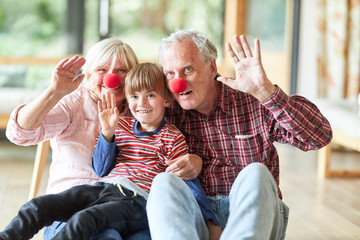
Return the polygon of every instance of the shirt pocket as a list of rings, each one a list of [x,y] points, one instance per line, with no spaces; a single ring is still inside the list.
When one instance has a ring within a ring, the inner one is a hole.
[[[231,142],[232,151],[231,152],[231,161],[238,167],[242,168],[250,163],[255,162],[263,162],[265,157],[267,157],[268,153],[266,143],[262,134],[260,133],[254,133],[256,134],[244,135],[235,135]]]

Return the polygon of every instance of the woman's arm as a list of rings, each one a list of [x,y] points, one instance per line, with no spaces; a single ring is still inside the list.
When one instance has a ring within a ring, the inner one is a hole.
[[[32,101],[21,108],[18,113],[17,119],[16,119],[19,126],[24,129],[33,130],[40,126],[45,117],[54,106],[59,102],[61,98],[74,91],[79,85],[85,76],[81,74],[75,78],[76,75],[85,62],[85,59],[82,57],[75,56],[70,59],[66,58],[60,61],[56,66],[53,72],[52,76],[52,80],[50,86],[40,95]]]

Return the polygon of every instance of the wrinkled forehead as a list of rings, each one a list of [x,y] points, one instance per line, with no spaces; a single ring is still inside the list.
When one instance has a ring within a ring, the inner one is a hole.
[[[204,63],[204,62],[199,53],[199,51],[196,46],[186,45],[178,45],[167,49],[164,51],[161,57],[161,63],[164,72],[171,70],[173,68],[183,68],[187,66],[189,66],[196,65],[200,63]]]
[[[186,56],[186,58],[189,54],[198,55],[200,53],[198,48],[194,42],[191,38],[184,38],[186,39],[176,40],[178,41],[169,42],[161,47],[159,54],[159,64],[162,65],[163,63],[162,59],[167,55],[167,56],[171,55],[173,58],[177,58]]]

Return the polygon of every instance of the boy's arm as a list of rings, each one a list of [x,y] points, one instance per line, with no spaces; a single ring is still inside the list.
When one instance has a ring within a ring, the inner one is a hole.
[[[119,119],[119,113],[116,106],[115,95],[108,93],[102,96],[102,101],[98,101],[98,107],[99,117],[102,129],[93,153],[92,161],[92,165],[93,169],[97,176],[102,177],[108,175],[113,168],[115,167],[118,150],[116,143],[114,139],[115,134],[115,130]]]
[[[114,137],[112,142],[108,142],[108,141],[104,139],[103,134],[100,134],[92,156],[92,166],[94,171],[98,177],[102,177],[108,175],[113,168],[114,168],[116,163],[116,158],[119,150],[114,139]]]

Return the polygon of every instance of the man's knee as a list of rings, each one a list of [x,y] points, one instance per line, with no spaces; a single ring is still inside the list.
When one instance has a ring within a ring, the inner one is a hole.
[[[250,164],[241,171],[236,179],[232,188],[232,192],[242,189],[242,190],[247,189],[253,193],[257,192],[261,192],[264,190],[273,192],[277,194],[277,186],[275,181],[272,175],[268,169],[264,164],[256,162]]]
[[[273,179],[273,177],[268,168],[263,164],[258,162],[254,162],[245,167],[240,173],[239,175],[245,178],[249,179],[263,180],[267,180],[268,178]]]
[[[161,189],[169,187],[172,188],[178,186],[178,182],[182,180],[176,176],[170,173],[163,172],[163,173],[158,174],[153,180],[151,190],[159,188]]]

